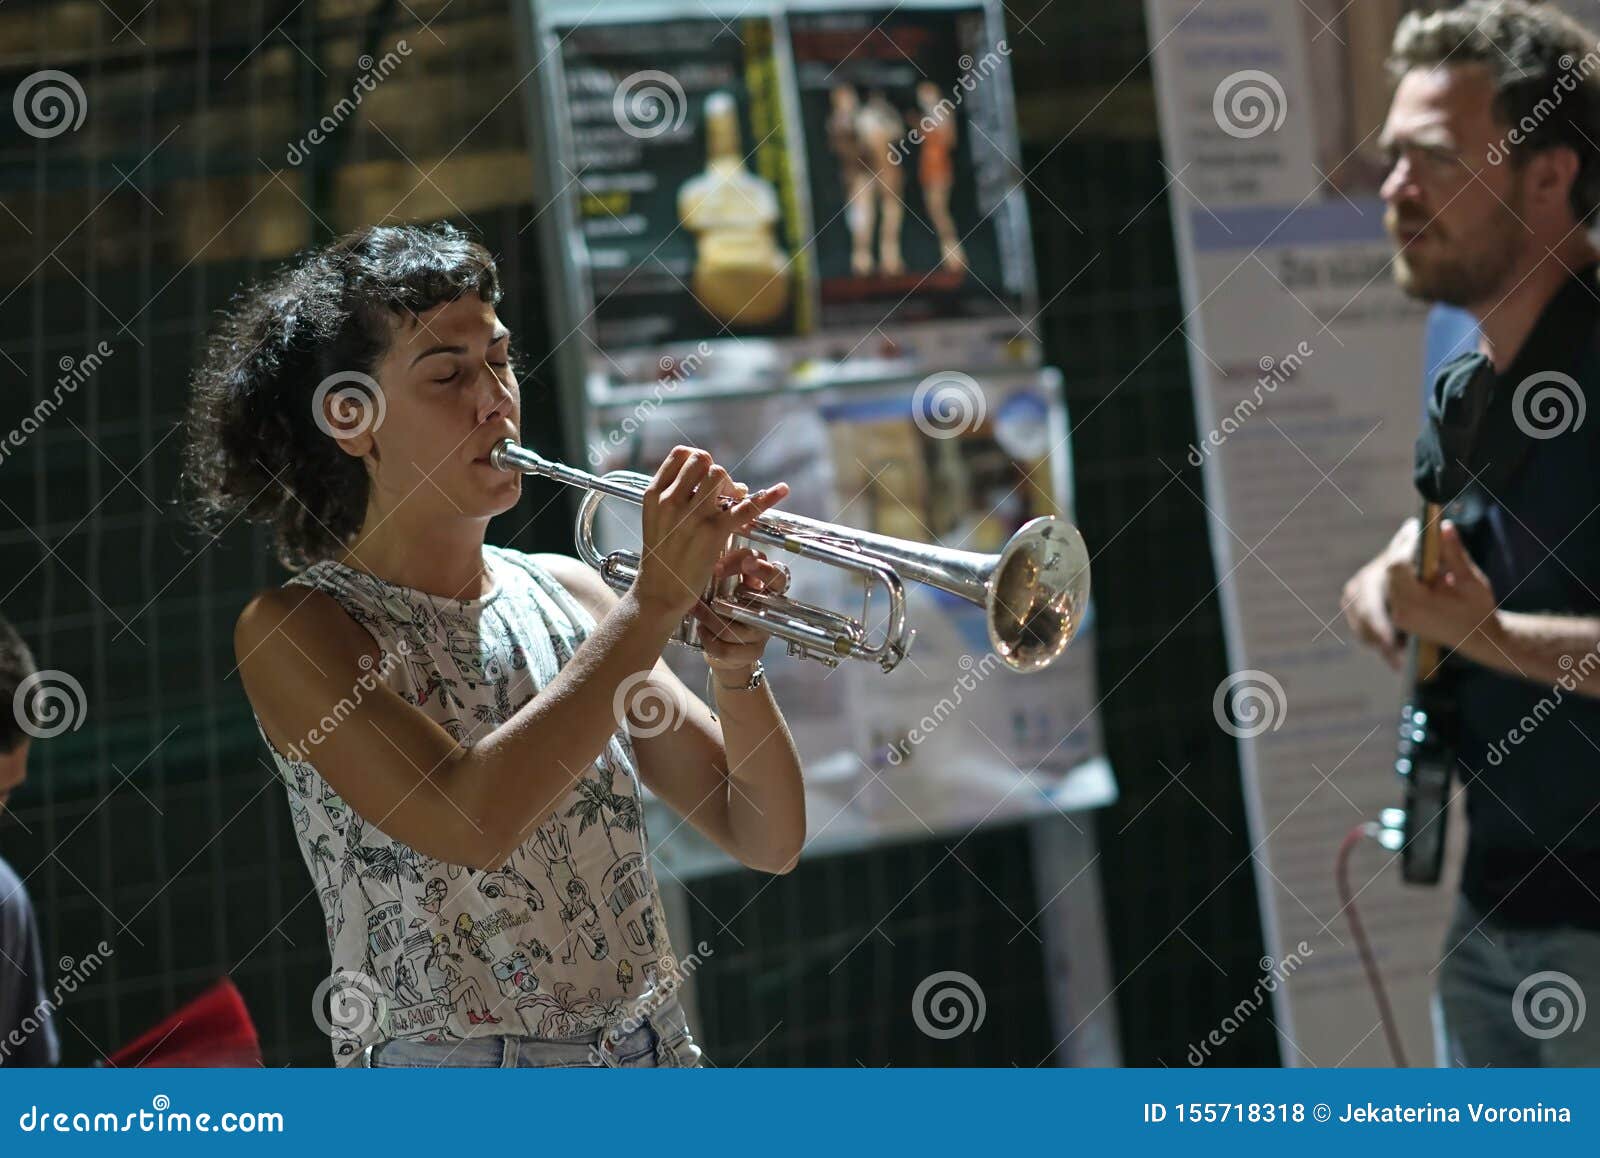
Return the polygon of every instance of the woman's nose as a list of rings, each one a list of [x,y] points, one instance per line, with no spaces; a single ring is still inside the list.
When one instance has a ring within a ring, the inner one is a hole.
[[[510,415],[514,405],[514,398],[510,389],[492,367],[485,363],[480,370],[480,390],[478,400],[478,420],[480,424],[497,417]]]

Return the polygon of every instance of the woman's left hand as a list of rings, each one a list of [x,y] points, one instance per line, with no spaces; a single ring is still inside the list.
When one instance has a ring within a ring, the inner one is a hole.
[[[706,661],[715,672],[714,678],[727,687],[741,686],[746,682],[755,663],[760,659],[770,635],[767,631],[724,618],[703,601],[695,605],[693,613],[702,625],[702,639]],[[762,552],[752,547],[740,546],[727,551],[715,566],[715,578],[721,580],[737,575],[740,580],[733,598],[741,592],[784,593],[790,577],[786,568],[766,558]]]

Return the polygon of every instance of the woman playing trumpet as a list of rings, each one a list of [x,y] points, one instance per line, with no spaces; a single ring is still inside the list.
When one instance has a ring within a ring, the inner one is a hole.
[[[369,227],[312,252],[244,296],[219,324],[195,380],[187,470],[211,522],[242,516],[269,525],[290,580],[251,599],[235,627],[238,671],[295,816],[297,836],[326,915],[335,1000],[373,1013],[334,1025],[338,1065],[698,1065],[700,1054],[673,995],[678,969],[649,862],[640,795],[641,782],[740,863],[776,874],[793,868],[806,832],[800,762],[782,714],[758,671],[766,633],[724,620],[699,599],[711,579],[734,577],[747,590],[782,590],[784,572],[752,548],[728,549],[729,540],[788,494],[783,483],[752,494],[702,451],[677,446],[656,471],[642,505],[643,560],[636,582],[620,596],[578,560],[485,545],[488,521],[518,503],[523,476],[491,467],[487,455],[502,438],[520,439],[522,416],[495,264],[485,249],[450,227]],[[689,613],[700,619],[715,687],[716,716],[661,662],[662,649]]]

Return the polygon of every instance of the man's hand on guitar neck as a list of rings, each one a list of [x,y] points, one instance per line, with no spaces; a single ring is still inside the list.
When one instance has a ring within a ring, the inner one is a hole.
[[[1402,525],[1388,546],[1347,582],[1342,595],[1347,622],[1360,640],[1379,651],[1392,668],[1402,667],[1406,633],[1434,642],[1484,667],[1544,684],[1562,684],[1570,690],[1600,699],[1600,678],[1586,678],[1600,672],[1600,617],[1510,612],[1498,609],[1491,583],[1469,556],[1457,530],[1448,520],[1442,524],[1440,574],[1431,584],[1416,578],[1414,557],[1420,524],[1413,518]]]
[[[1412,560],[1391,560],[1386,571],[1389,616],[1395,629],[1463,654],[1489,666],[1500,666],[1484,656],[1500,647],[1501,630],[1495,594],[1487,577],[1468,555],[1457,528],[1447,520],[1440,524],[1439,573],[1430,583],[1418,578]]]
[[[1415,554],[1420,522],[1412,517],[1404,522],[1384,550],[1352,576],[1344,587],[1341,600],[1347,623],[1361,642],[1375,648],[1392,668],[1399,670],[1403,662],[1404,642],[1393,623],[1388,605],[1389,571],[1393,565],[1411,566]]]

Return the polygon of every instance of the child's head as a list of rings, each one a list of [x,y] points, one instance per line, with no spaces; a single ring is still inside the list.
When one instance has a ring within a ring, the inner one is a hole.
[[[25,713],[30,710],[29,705],[18,702],[18,690],[37,670],[29,648],[8,620],[0,614],[0,811],[4,810],[8,795],[24,782],[31,735],[23,727]]]
[[[272,526],[279,558],[291,570],[340,553],[372,516],[402,527],[440,519],[487,519],[516,504],[522,477],[490,468],[485,457],[500,437],[520,437],[518,385],[508,356],[509,336],[493,310],[501,295],[495,263],[485,248],[449,225],[366,227],[307,253],[235,299],[214,330],[195,376],[189,419],[188,474],[202,524],[215,529],[238,517]]]

